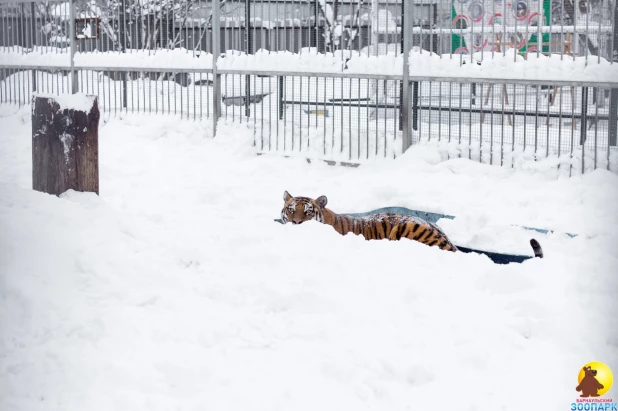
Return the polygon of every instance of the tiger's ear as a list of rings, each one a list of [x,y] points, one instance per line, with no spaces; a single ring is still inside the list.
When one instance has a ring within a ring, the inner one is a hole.
[[[326,208],[325,207],[327,203],[327,197],[323,195],[316,199],[317,204],[322,208]]]
[[[283,197],[284,201],[285,202],[286,202],[293,197],[287,192],[287,189],[284,193]]]

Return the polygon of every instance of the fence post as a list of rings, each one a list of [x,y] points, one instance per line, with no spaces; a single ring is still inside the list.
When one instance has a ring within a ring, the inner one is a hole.
[[[585,144],[587,137],[587,122],[588,100],[588,87],[582,87],[582,104],[581,113],[580,136],[580,141],[582,152],[581,167],[582,167],[581,171],[583,175],[585,171]]]
[[[608,121],[609,131],[608,140],[609,146],[618,146],[618,88],[612,88],[610,92],[609,117],[609,123]],[[618,65],[618,62],[614,62],[614,59],[618,59],[618,0],[614,0],[613,11],[613,30],[612,45],[609,58],[613,65]]]
[[[34,53],[34,51],[36,38],[36,22],[35,5],[33,1],[31,4],[30,12],[31,10],[31,22],[32,20],[31,26],[32,48]],[[37,89],[37,70],[32,70],[32,91],[36,91]]]
[[[588,115],[587,110],[588,112],[588,87],[582,87],[581,97],[582,101],[581,114],[580,137],[580,145],[582,145],[582,150],[587,138],[587,133]],[[582,172],[583,174],[583,169]]]
[[[213,137],[215,137],[217,132],[217,123],[221,116],[221,77],[217,69],[217,63],[220,53],[220,0],[213,0],[212,5],[212,37],[212,46],[213,60],[212,64],[213,78]]]
[[[411,141],[409,119],[409,100],[410,102],[409,93],[410,84],[409,79],[409,54],[411,47],[411,36],[410,29],[412,26],[410,16],[410,12],[412,9],[410,2],[403,2],[402,26],[403,46],[403,57],[402,100],[401,108],[402,112],[403,133],[402,142],[402,152],[405,152],[411,146]]]
[[[119,4],[119,16],[121,17],[121,21],[119,23],[119,39],[118,43],[122,53],[126,53],[126,11],[125,0],[121,0]],[[125,108],[127,107],[127,72],[121,72],[122,90],[122,107]]]
[[[252,42],[251,25],[250,21],[251,17],[250,6],[250,0],[245,0],[245,49],[247,56],[253,53],[252,46]],[[248,117],[250,116],[250,100],[251,96],[250,79],[250,75],[245,75],[245,116]]]
[[[284,77],[282,76],[278,76],[278,87],[277,91],[278,97],[278,106],[279,120],[283,120],[284,118]]]
[[[52,97],[43,97],[34,95],[32,99],[32,163],[33,189],[57,196],[70,189],[77,191],[99,193],[98,132],[98,127],[100,115],[98,107],[97,97],[80,94]]]
[[[618,146],[618,88],[613,88],[610,92],[609,118],[609,146]]]
[[[419,98],[419,81],[413,82],[412,103],[412,127],[414,131],[418,130],[418,124],[419,106],[418,102]]]
[[[74,0],[69,0],[69,6],[70,20],[69,25],[70,37],[70,61],[71,83],[71,93],[74,94],[78,92],[79,88],[78,78],[74,66],[74,58],[76,51],[76,41],[77,43],[76,34],[75,21],[76,15],[75,11],[76,6]]]
[[[404,31],[405,23],[405,2],[402,2],[401,7],[401,19],[400,52],[401,56],[405,59],[405,50],[404,43],[405,35]],[[404,127],[403,118],[403,112],[404,88],[403,86],[404,82],[403,77],[399,88],[400,97],[399,95],[399,131],[403,131]],[[405,61],[403,62],[404,66],[405,66]]]
[[[379,55],[378,49],[379,45],[379,20],[378,16],[379,6],[379,0],[372,0],[371,3],[371,45],[374,49],[375,56]],[[371,47],[368,48],[371,50]],[[371,55],[371,52],[368,54]]]
[[[319,3],[318,5],[319,0],[314,0],[314,34],[311,38],[313,39],[312,46],[316,48],[316,53],[320,53],[319,44]],[[360,27],[359,30],[360,32]]]

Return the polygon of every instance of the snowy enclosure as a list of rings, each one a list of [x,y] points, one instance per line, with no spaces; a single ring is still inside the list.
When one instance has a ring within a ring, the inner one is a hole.
[[[78,90],[99,95],[102,110],[109,114],[145,112],[177,114],[189,120],[226,118],[251,127],[259,150],[352,163],[398,158],[411,144],[438,144],[446,157],[465,157],[516,168],[524,159],[553,157],[558,165],[582,171],[598,168],[617,169],[618,68],[615,64],[615,1],[523,0],[508,5],[504,2],[424,0],[405,2],[399,0],[195,1],[175,0],[127,1],[112,0],[24,2],[0,1],[0,102],[26,104],[31,91],[63,93]],[[409,57],[404,52],[404,42],[410,49]]]
[[[617,71],[615,0],[525,0],[511,3],[491,0],[159,0],[0,1],[0,411],[405,411],[418,410],[495,411],[562,411],[574,408],[578,373],[590,360],[606,363],[618,377],[618,319],[616,312],[618,222]],[[80,106],[73,92],[96,96],[101,115],[98,129],[99,195],[68,190],[57,197],[33,190],[32,93],[61,96],[61,105]],[[457,246],[531,257],[530,237],[540,241],[545,257],[499,266],[484,255],[447,252],[412,241],[367,241],[313,221],[300,225],[278,224],[285,190],[296,196],[328,196],[328,207],[337,213],[362,213],[384,207],[401,207],[452,216],[435,222]],[[605,399],[618,397],[617,381]]]
[[[31,108],[0,105],[0,280],[0,409],[13,411],[120,410],[168,411],[172,409],[225,411],[312,410],[404,411],[409,409],[430,410],[447,395],[455,409],[465,411],[518,411],[530,409],[565,410],[576,400],[577,371],[588,361],[599,360],[617,370],[618,324],[615,314],[618,228],[618,176],[602,169],[568,179],[568,169],[557,169],[549,158],[530,162],[520,171],[482,165],[464,159],[442,162],[439,147],[414,145],[397,160],[352,169],[271,156],[255,156],[252,130],[237,122],[221,122],[216,139],[208,122],[178,121],[178,117],[137,113],[103,117],[100,128],[101,194],[68,192],[59,198],[31,190]],[[528,226],[554,229],[553,234],[533,233],[544,249],[545,258],[498,266],[482,255],[444,252],[415,242],[369,242],[352,235],[341,237],[332,228],[318,224],[278,225],[285,189],[294,195],[327,196],[330,208],[340,213],[363,212],[389,205],[456,215],[437,222],[458,245],[505,253],[531,255]],[[528,391],[530,384],[544,389]]]

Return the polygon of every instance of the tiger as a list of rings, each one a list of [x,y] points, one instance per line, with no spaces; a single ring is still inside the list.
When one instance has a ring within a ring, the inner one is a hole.
[[[383,240],[396,241],[405,238],[416,241],[431,247],[436,246],[442,250],[453,252],[460,251],[437,225],[417,217],[394,213],[378,213],[366,216],[356,217],[338,214],[327,208],[327,197],[323,195],[315,199],[300,196],[295,198],[286,190],[283,197],[284,205],[281,211],[281,220],[283,224],[290,222],[295,225],[311,220],[332,226],[339,234],[344,235],[351,233],[362,236],[367,240]],[[543,251],[537,240],[531,238],[530,243],[533,249],[535,257],[543,258]],[[470,250],[482,253],[482,251]]]

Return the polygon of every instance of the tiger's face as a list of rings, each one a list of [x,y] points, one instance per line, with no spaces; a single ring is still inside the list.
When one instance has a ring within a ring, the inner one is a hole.
[[[325,196],[321,196],[314,200],[306,197],[292,197],[286,190],[283,197],[284,199],[284,206],[281,212],[281,219],[284,224],[290,222],[294,224],[301,224],[306,221],[313,220],[323,222],[323,209],[327,203],[327,199]]]

